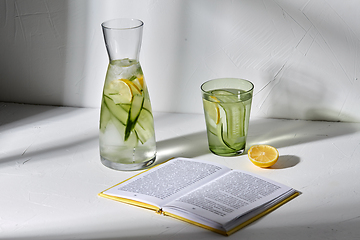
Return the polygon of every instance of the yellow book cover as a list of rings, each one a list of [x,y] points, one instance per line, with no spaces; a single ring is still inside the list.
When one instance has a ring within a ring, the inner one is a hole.
[[[100,196],[121,202],[152,210],[160,214],[173,217],[224,235],[229,235],[235,232],[299,195],[299,192],[285,185],[245,171],[233,170],[225,166],[194,159],[182,158],[176,158],[142,172],[99,193]]]

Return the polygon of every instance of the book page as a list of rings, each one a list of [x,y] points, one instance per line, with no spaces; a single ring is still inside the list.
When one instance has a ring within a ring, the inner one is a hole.
[[[253,209],[263,205],[268,202],[277,203],[273,199],[280,198],[286,193],[291,192],[291,188],[276,182],[251,174],[237,170],[233,170],[211,182],[179,198],[163,207],[163,210],[185,217],[190,217],[188,211],[194,214],[191,220],[195,221],[199,219],[203,218],[206,223],[209,218],[222,226],[234,219],[245,214]]]
[[[184,158],[176,158],[153,168],[131,179],[104,191],[104,194],[125,198],[147,203],[159,207],[166,202],[170,201],[197,187],[214,179],[230,170],[229,168],[216,164],[209,163],[192,159],[192,160]]]

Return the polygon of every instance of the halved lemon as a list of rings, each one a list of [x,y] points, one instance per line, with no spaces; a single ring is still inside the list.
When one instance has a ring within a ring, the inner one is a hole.
[[[219,101],[215,98],[217,97],[210,96],[210,97],[212,101],[211,101],[204,99],[203,100],[204,109],[208,116],[213,120],[215,124],[218,124],[220,120],[220,112],[218,104]]]
[[[277,161],[279,157],[279,153],[277,149],[276,148],[269,145],[253,145],[248,151],[248,157],[252,163],[256,165],[257,166],[265,168],[274,165]]]

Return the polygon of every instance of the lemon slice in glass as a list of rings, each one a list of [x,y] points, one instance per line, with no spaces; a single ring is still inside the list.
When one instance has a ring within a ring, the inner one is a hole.
[[[253,145],[248,151],[248,157],[252,163],[256,165],[257,166],[265,168],[274,165],[277,161],[279,157],[279,153],[277,149],[276,148],[269,145]]]
[[[217,97],[210,96],[210,97],[212,101],[211,101],[204,99],[203,100],[204,109],[206,113],[215,124],[218,124],[220,120],[220,112],[218,104],[219,101],[215,98]]]

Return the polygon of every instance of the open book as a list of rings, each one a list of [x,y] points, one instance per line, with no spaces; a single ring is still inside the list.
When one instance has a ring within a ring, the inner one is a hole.
[[[175,158],[138,174],[100,193],[100,196],[153,210],[161,214],[173,217],[208,229],[224,235],[229,235],[273,210],[299,194],[296,190],[268,179],[246,172],[238,170],[233,170],[221,165],[187,158]]]

